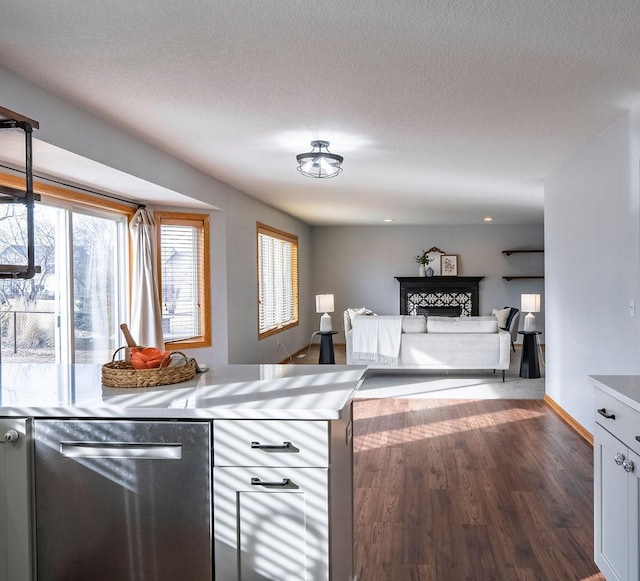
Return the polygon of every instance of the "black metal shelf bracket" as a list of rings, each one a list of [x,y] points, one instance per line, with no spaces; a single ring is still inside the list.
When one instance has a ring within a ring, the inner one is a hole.
[[[37,123],[3,108],[0,108],[0,114],[7,118],[0,120],[0,129],[21,129],[25,135],[25,170],[26,180],[24,192],[4,187],[0,188],[0,195],[6,196],[0,203],[21,203],[26,206],[27,228],[27,265],[0,265],[0,279],[14,278],[31,279],[36,273],[40,272],[40,267],[35,265],[35,234],[34,211],[35,202],[40,200],[40,195],[33,193],[33,149],[32,140],[33,126],[40,127]]]

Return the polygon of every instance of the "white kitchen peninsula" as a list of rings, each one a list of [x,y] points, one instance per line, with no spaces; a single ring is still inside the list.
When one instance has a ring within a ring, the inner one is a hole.
[[[121,389],[101,386],[99,365],[18,365],[0,365],[0,566],[0,581],[7,579],[104,578],[175,579],[175,561],[181,562],[180,579],[190,579],[295,580],[351,581],[353,577],[352,421],[351,401],[364,377],[365,367],[341,366],[248,365],[214,366],[187,383],[151,388]]]

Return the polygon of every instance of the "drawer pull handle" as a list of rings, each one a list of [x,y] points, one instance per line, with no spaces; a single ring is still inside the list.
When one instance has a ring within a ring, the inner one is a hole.
[[[630,460],[625,460],[623,463],[623,469],[628,473],[632,473],[634,470],[634,463]]]
[[[182,445],[178,443],[163,443],[111,442],[88,442],[71,441],[67,442],[60,442],[60,452],[62,456],[70,458],[115,458],[138,459],[149,459],[182,460]]]
[[[605,408],[602,408],[597,410],[599,414],[607,419],[610,419],[615,420],[615,414],[611,413],[607,413],[607,412]]]
[[[291,481],[289,478],[284,478],[280,481],[271,482],[267,481],[263,481],[259,478],[252,477],[251,480],[251,486],[259,486],[275,488],[297,488]]]
[[[614,461],[617,465],[622,466],[625,461],[625,457],[624,455],[620,453],[616,453],[614,457]]]
[[[283,450],[292,449],[293,445],[289,441],[285,441],[282,445],[272,444],[261,444],[260,442],[252,441],[251,446],[252,449],[273,450]]]

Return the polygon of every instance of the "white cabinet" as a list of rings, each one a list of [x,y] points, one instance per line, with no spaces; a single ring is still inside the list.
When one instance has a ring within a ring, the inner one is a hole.
[[[249,581],[261,581],[268,579],[287,581],[298,581],[306,579],[327,579],[329,530],[327,516],[328,494],[328,470],[324,468],[296,468],[278,469],[251,467],[236,468],[214,468],[214,482],[215,554],[216,578]]]
[[[351,405],[343,411],[343,419],[332,421],[269,421],[219,420],[214,422],[214,555],[216,579],[247,581],[351,581],[353,577],[353,523]]]
[[[31,480],[30,473],[32,444],[30,430],[31,422],[23,418],[0,418],[0,581],[28,581],[32,579],[31,518]]]
[[[608,581],[640,581],[639,533],[638,526],[640,519],[640,454],[640,442],[636,440],[636,433],[640,438],[640,413],[596,388],[595,392],[596,422],[594,433],[594,535],[595,555],[594,560]]]

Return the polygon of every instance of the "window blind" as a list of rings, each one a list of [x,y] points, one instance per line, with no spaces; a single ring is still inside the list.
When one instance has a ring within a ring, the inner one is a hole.
[[[188,339],[201,335],[200,292],[202,277],[202,248],[200,232],[201,228],[189,225],[169,224],[161,224],[161,275],[162,287],[161,292],[163,313],[165,321],[164,326],[165,341],[172,341]]]
[[[298,323],[298,242],[297,237],[271,228],[264,225],[258,224],[258,272],[259,312],[259,335],[269,334]]]

